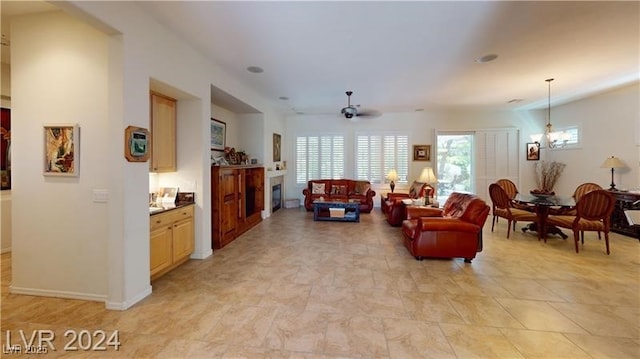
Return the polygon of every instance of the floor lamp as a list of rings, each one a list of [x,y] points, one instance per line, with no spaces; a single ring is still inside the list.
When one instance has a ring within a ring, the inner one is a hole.
[[[612,156],[605,160],[601,166],[601,168],[610,168],[611,170],[611,182],[609,190],[616,190],[614,180],[614,169],[617,168],[623,168],[626,166],[625,165],[619,158]]]

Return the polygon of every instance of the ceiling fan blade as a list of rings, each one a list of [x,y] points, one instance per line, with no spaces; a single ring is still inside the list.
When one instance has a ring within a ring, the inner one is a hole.
[[[356,116],[361,117],[370,117],[368,118],[378,117],[382,115],[379,111],[366,109],[364,110],[359,110]]]

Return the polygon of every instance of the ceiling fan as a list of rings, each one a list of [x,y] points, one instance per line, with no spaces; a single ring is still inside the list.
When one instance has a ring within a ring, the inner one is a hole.
[[[341,113],[344,117],[353,121],[357,120],[353,117],[375,117],[380,116],[380,113],[376,111],[359,111],[360,105],[351,105],[350,98],[353,93],[352,91],[345,91],[348,98],[348,106],[341,109]]]

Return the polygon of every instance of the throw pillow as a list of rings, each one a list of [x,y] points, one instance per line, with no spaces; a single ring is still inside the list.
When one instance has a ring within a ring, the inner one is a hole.
[[[332,185],[332,188],[331,193],[337,195],[346,195],[347,193],[347,186],[345,185]]]
[[[410,189],[409,193],[409,197],[414,198],[418,198],[421,194],[422,187],[424,186],[424,183],[414,181],[411,186]]]
[[[312,182],[312,194],[325,194],[325,183],[318,183]]]
[[[370,183],[366,181],[357,181],[355,187],[355,194],[360,195],[365,195],[368,191],[370,187]]]

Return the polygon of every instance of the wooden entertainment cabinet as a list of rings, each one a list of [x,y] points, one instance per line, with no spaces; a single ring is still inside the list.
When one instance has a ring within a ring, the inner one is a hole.
[[[250,166],[211,166],[212,214],[212,249],[218,249],[222,248],[246,231],[262,221],[261,213],[264,208],[264,167]]]

